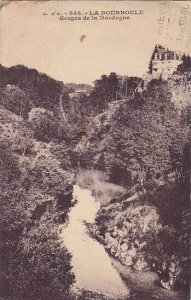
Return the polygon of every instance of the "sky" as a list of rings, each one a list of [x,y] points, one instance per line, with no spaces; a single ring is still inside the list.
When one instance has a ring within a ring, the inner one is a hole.
[[[9,4],[7,1],[1,10],[0,33],[1,50],[0,55],[0,61],[2,65],[9,67],[14,65],[21,64],[38,70],[66,83],[72,82],[79,83],[91,83],[102,75],[114,72],[120,75],[137,76],[141,77],[147,70],[149,61],[155,44],[160,44],[172,50],[184,52],[187,54],[191,53],[190,28],[189,18],[190,8],[190,2],[186,1],[21,1],[11,1]],[[121,21],[117,20],[99,20],[102,11],[109,13],[111,11],[131,11],[144,11],[140,14],[124,14],[121,16],[129,16],[129,19]],[[50,15],[55,12],[62,14],[65,17],[71,17],[70,12],[80,11],[82,20],[74,21],[66,20],[60,20],[60,15]],[[93,12],[98,11],[98,20],[83,20],[85,16],[91,18],[89,11]]]

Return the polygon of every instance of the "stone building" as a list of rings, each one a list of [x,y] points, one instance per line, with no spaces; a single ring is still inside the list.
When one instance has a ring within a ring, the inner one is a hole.
[[[173,75],[177,70],[178,66],[182,63],[182,57],[181,53],[178,53],[165,48],[159,45],[156,45],[152,55],[151,60],[149,66],[149,70],[148,74],[151,74],[153,78],[161,76],[164,79],[168,79],[169,75]]]
[[[141,93],[146,89],[150,81],[154,79],[161,79],[166,81],[170,89],[172,94],[171,101],[179,108],[188,107],[186,106],[191,105],[191,72],[189,71],[182,73],[178,70],[178,66],[183,63],[183,58],[186,56],[182,56],[180,52],[173,51],[165,48],[159,45],[156,45],[152,54],[149,65],[149,69],[147,73],[143,75],[143,85],[141,82],[135,91]]]

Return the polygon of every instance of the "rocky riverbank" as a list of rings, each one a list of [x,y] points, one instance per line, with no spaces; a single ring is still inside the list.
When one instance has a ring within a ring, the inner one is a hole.
[[[109,255],[116,259],[123,267],[142,272],[152,271],[158,274],[157,280],[160,286],[166,289],[171,290],[176,289],[181,279],[182,271],[180,264],[179,259],[176,255],[165,254],[165,249],[157,249],[160,253],[156,253],[155,245],[153,244],[153,236],[164,234],[165,227],[163,225],[156,207],[146,203],[142,203],[140,198],[130,202],[129,200],[132,196],[125,200],[112,202],[103,205],[99,211],[96,219],[96,223],[90,226],[90,231],[92,235],[104,245]]]

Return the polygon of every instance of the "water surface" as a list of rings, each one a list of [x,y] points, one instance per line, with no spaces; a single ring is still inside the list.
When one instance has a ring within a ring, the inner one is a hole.
[[[109,296],[115,298],[126,295],[128,294],[128,290],[124,284],[120,276],[116,270],[112,265],[111,260],[109,256],[102,245],[91,237],[84,222],[93,223],[95,219],[96,214],[99,209],[100,205],[94,198],[89,190],[80,188],[78,185],[75,185],[73,195],[77,202],[77,203],[71,210],[69,214],[69,222],[67,227],[62,229],[61,236],[66,247],[72,255],[72,261],[71,261],[76,279],[75,287],[82,289],[83,288],[91,291],[98,292]]]

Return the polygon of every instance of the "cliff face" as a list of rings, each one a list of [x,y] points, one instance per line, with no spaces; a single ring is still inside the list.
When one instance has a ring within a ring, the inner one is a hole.
[[[93,233],[97,235],[103,242],[107,250],[112,256],[116,258],[124,265],[128,267],[131,267],[137,270],[150,270],[151,268],[146,258],[146,253],[148,240],[147,235],[150,233],[159,232],[160,226],[159,216],[155,207],[140,203],[137,199],[130,199],[131,197],[117,203],[111,203],[102,207],[97,218],[97,228],[93,226]]]
[[[179,110],[186,108],[186,107],[191,105],[191,73],[189,72],[188,72],[184,74],[180,74],[168,75],[168,77],[164,80],[167,82],[168,86],[172,93],[171,100]],[[160,79],[160,75],[146,74],[143,76],[144,80],[143,88],[140,87],[139,90],[142,93],[147,87],[150,81],[154,79],[154,80],[162,80],[162,78]]]
[[[180,109],[185,108],[191,105],[191,80],[187,80],[189,79],[185,76],[183,76],[178,79],[174,78],[168,80],[168,84],[170,89],[171,89],[172,95],[172,99],[171,101]]]

